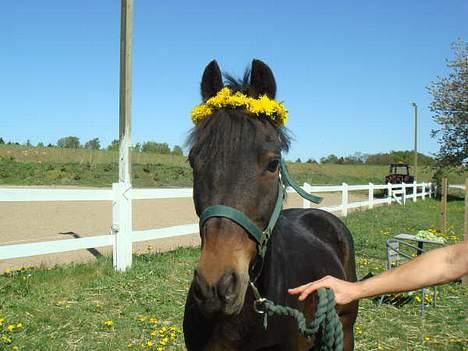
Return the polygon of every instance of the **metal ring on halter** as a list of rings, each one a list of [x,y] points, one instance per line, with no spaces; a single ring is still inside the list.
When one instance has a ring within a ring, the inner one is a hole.
[[[266,312],[265,308],[265,304],[266,298],[262,298],[255,300],[253,303],[253,308],[256,313],[261,314],[265,314]],[[261,306],[263,307],[260,307]]]

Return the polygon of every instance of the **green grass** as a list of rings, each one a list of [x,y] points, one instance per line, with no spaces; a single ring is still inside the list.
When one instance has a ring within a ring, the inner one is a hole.
[[[79,186],[110,187],[118,178],[117,152],[109,151],[97,151],[82,149],[42,148],[11,145],[0,145],[0,185],[70,185]],[[133,183],[135,187],[151,187],[192,186],[192,172],[184,156],[134,152],[131,155]],[[366,184],[370,182],[381,185],[388,170],[388,166],[364,165],[349,165],[289,163],[290,174],[300,183],[307,182],[311,184],[340,184],[344,182],[351,184]],[[432,174],[431,169],[427,167],[419,167],[419,181],[431,182]],[[453,172],[449,175],[449,183],[464,183],[464,175]]]
[[[134,256],[134,265],[127,273],[117,273],[112,270],[111,261],[107,258],[98,259],[95,263],[71,265],[50,269],[41,268],[10,273],[0,277],[0,319],[4,319],[0,333],[12,339],[12,344],[0,346],[0,350],[11,350],[15,344],[20,350],[117,350],[143,349],[140,344],[161,339],[150,335],[151,331],[158,330],[163,326],[181,329],[184,301],[194,267],[199,257],[198,249],[179,249],[170,253]],[[398,308],[387,305],[377,306],[370,300],[361,301],[359,315],[356,326],[356,350],[466,350],[468,345],[466,315],[466,307],[468,303],[468,290],[456,282],[439,288],[438,307],[427,307],[425,318],[419,317],[419,304],[413,302]],[[405,206],[380,207],[370,211],[354,212],[347,217],[346,222],[354,236],[357,259],[358,274],[361,278],[370,271],[374,273],[384,270],[385,239],[394,234],[401,232],[413,233],[420,229],[437,228],[439,221],[439,204],[432,199],[415,203],[410,202]],[[463,228],[463,201],[450,201],[449,206],[449,236],[461,239]],[[179,334],[170,347],[164,350],[183,350],[183,337]],[[7,326],[22,323],[21,327],[11,332],[7,332]],[[154,326],[148,318],[157,318],[158,323]],[[113,326],[105,326],[105,321],[113,321]]]

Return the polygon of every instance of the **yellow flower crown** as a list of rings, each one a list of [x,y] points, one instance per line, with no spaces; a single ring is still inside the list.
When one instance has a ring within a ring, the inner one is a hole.
[[[247,96],[240,92],[233,93],[227,86],[218,92],[216,96],[210,98],[204,103],[194,107],[191,114],[193,123],[196,125],[216,111],[225,108],[238,108],[249,114],[253,117],[266,116],[277,126],[284,125],[286,124],[288,116],[288,112],[282,103],[269,98],[264,94],[257,99]]]

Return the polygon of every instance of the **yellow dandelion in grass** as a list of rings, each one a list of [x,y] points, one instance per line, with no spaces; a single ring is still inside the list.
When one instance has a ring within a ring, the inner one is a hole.
[[[148,340],[146,344],[147,347],[151,347],[155,344],[150,340]]]
[[[16,350],[15,351],[19,350],[18,345],[17,347],[16,345],[12,347],[12,350]]]
[[[154,337],[158,336],[158,334],[159,334],[157,330],[152,331],[150,334],[153,338]]]
[[[2,342],[6,344],[10,344],[12,343],[12,339],[5,335],[2,335],[2,339],[1,337]]]
[[[108,327],[112,327],[113,325],[114,324],[112,320],[106,320],[105,322],[104,320],[104,325]]]
[[[12,269],[8,267],[4,269],[4,274],[10,274],[12,271]]]
[[[12,324],[9,324],[7,327],[7,331],[10,332],[14,331],[16,329],[16,325]]]
[[[23,326],[24,325],[20,322],[16,324],[16,328],[22,328]]]
[[[0,326],[2,326],[4,321],[6,320],[4,318],[0,318]]]
[[[152,324],[157,324],[158,322],[159,321],[155,318],[153,317],[149,319],[149,322]]]
[[[429,336],[425,336],[424,339],[424,341],[429,341],[430,339],[430,337]]]
[[[158,346],[156,350],[159,351],[164,351],[164,348],[162,346]]]
[[[137,320],[141,322],[143,322],[147,320],[147,318],[148,317],[144,316],[141,315],[137,317]]]

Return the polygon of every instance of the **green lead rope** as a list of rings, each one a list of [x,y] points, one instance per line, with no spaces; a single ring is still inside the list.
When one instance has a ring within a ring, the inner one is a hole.
[[[306,338],[310,338],[317,334],[321,330],[321,336],[320,351],[343,351],[343,332],[341,322],[335,308],[335,300],[334,293],[328,289],[321,288],[317,290],[318,298],[318,303],[314,319],[308,325],[303,313],[293,308],[286,306],[278,305],[267,299],[257,298],[254,308],[258,313],[265,313],[264,326],[267,327],[267,317],[275,315],[295,318],[298,326],[299,333]],[[253,285],[254,295],[258,295],[258,291]]]

